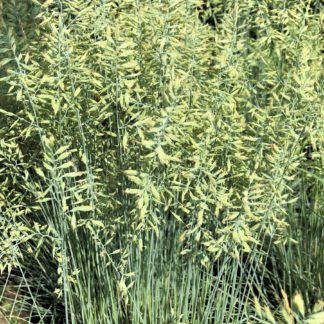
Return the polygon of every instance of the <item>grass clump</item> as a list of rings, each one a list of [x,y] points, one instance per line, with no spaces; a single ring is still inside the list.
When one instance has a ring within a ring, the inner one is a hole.
[[[0,287],[0,313],[6,319],[45,323],[223,323],[273,322],[285,316],[292,322],[320,318],[319,300],[323,300],[323,142],[324,138],[322,56],[323,13],[318,1],[209,1],[179,0],[157,1],[11,0],[3,3],[0,36]],[[284,312],[278,312],[284,298]],[[296,316],[291,305],[297,302]]]

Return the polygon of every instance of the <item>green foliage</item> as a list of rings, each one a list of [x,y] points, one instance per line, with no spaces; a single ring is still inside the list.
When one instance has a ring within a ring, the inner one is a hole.
[[[289,302],[287,294],[283,291],[281,291],[282,295],[282,300],[280,310],[280,319],[282,323],[291,324],[298,323],[319,324],[323,322],[324,316],[324,305],[323,301],[319,301],[315,304],[311,310],[307,309],[307,313],[305,309],[305,304],[303,299],[300,293],[295,294],[292,299],[292,302]],[[255,299],[255,311],[257,316],[261,321],[262,317],[267,323],[276,323],[275,319],[276,315],[272,312],[268,306],[264,306],[262,307],[257,299]]]
[[[157,1],[7,0],[0,9],[0,136],[0,282],[3,287],[0,305],[18,305],[29,320],[75,323],[242,323],[254,318],[249,312],[255,296],[272,309],[279,305],[278,291],[283,288],[291,297],[295,291],[301,291],[307,310],[323,297],[323,207],[324,133],[322,60],[323,14],[318,1],[213,1],[179,0]],[[11,318],[20,312],[10,309],[0,312]],[[8,291],[17,296],[11,304],[5,300]]]

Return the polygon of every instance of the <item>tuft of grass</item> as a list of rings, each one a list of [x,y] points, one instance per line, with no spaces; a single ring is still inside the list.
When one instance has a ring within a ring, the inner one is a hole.
[[[295,320],[307,320],[316,301],[323,300],[323,160],[324,121],[322,104],[323,90],[322,64],[323,16],[318,1],[209,1],[179,0],[155,1],[9,0],[1,3],[0,22],[0,312],[9,320],[45,323],[220,323],[274,322],[280,319],[281,290],[284,291],[285,314],[291,316],[293,303],[298,305]]]

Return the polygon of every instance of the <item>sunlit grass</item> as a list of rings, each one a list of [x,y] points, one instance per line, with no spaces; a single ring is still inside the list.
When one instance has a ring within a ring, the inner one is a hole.
[[[45,323],[265,323],[294,319],[298,322],[320,314],[323,297],[324,250],[323,211],[323,160],[324,122],[322,104],[323,88],[321,47],[323,18],[318,1],[206,1],[205,6],[194,0],[143,1],[25,0],[7,0],[3,5],[0,35],[0,315],[14,321]]]

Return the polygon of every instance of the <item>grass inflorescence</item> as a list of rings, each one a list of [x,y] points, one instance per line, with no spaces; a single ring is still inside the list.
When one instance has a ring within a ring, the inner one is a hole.
[[[24,323],[285,323],[323,323],[324,236],[323,225],[324,205],[323,176],[324,171],[323,56],[323,8],[319,1],[250,0],[246,1],[148,0],[107,1],[63,0],[0,0],[0,321]]]

